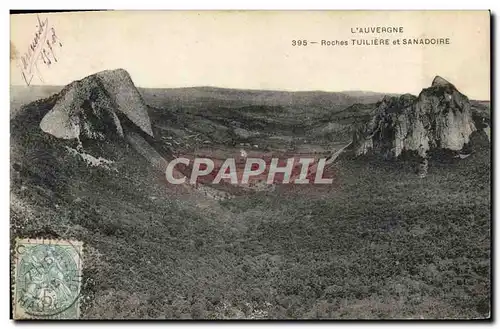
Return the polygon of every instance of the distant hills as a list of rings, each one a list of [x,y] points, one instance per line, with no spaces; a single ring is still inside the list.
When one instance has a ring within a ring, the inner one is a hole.
[[[131,102],[148,111],[155,139],[171,152],[218,144],[237,147],[241,145],[255,145],[268,150],[297,148],[331,148],[333,144],[350,142],[357,127],[371,120],[381,102],[388,97],[400,97],[395,94],[388,95],[369,91],[345,91],[341,92],[301,91],[296,92],[282,91],[231,89],[210,87],[166,88],[136,88],[130,79],[130,92],[143,100]],[[59,93],[63,89],[58,86],[11,86],[11,118],[15,117],[22,105]],[[469,106],[473,119],[482,126],[490,126],[490,106],[488,101],[472,101]]]
[[[214,103],[224,106],[248,106],[252,105],[275,106],[288,106],[301,107],[305,106],[322,109],[342,106],[346,104],[374,102],[382,98],[384,94],[371,92],[357,91],[334,92],[314,91],[299,91],[295,92],[285,91],[251,90],[210,87],[188,87],[186,88],[137,88],[150,106],[161,108],[167,106],[209,106]],[[11,115],[15,115],[16,111],[22,106],[39,99],[46,98],[62,90],[64,86],[43,86],[34,85],[30,86],[10,86]]]

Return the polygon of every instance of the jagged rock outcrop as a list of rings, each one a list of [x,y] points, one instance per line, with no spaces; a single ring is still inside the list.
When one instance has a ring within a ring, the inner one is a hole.
[[[433,81],[431,87],[422,90],[418,97],[408,94],[397,97],[386,97],[376,105],[375,114],[371,120],[356,128],[353,135],[353,148],[356,155],[365,154],[371,150],[387,157],[397,157],[404,151],[417,151],[420,156],[425,157],[429,149],[438,149],[461,150],[469,141],[469,137],[476,129],[471,112],[471,105],[468,98],[462,94],[450,83],[437,75]]]
[[[59,98],[52,109],[45,115],[40,124],[40,128],[45,132],[62,139],[78,139],[82,137],[92,139],[104,139],[107,133],[115,133],[123,137],[124,134],[120,116],[123,115],[134,124],[149,135],[153,136],[150,119],[147,111],[147,107],[127,72],[122,69],[103,71],[74,82],[65,87],[59,94]]]

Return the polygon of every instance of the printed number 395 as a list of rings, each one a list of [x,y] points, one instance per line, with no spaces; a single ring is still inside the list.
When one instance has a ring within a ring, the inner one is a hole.
[[[307,40],[292,40],[292,46],[307,46]]]

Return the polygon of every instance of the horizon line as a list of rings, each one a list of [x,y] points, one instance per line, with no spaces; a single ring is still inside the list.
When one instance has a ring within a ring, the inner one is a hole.
[[[265,92],[302,93],[308,92],[310,93],[314,92],[321,93],[336,93],[341,94],[357,92],[362,93],[368,93],[384,95],[396,95],[413,94],[408,92],[403,93],[395,92],[387,92],[368,90],[357,89],[336,91],[318,90],[319,89],[311,90],[300,90],[278,89],[263,89],[241,88],[221,87],[217,86],[203,85],[186,86],[174,87],[145,87],[136,85],[136,88],[145,89],[192,89],[211,88],[215,89],[236,90],[242,91]],[[63,88],[68,85],[50,85],[32,84],[28,85],[22,84],[10,84],[9,88],[10,87],[22,87],[26,88],[35,87],[56,87]],[[491,96],[487,99],[481,98],[468,98],[476,101],[487,101],[491,102]],[[465,94],[465,96],[470,97]]]

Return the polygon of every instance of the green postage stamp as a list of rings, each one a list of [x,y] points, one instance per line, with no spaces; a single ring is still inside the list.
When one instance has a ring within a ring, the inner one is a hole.
[[[46,239],[17,239],[14,254],[14,268],[13,297],[12,302],[14,319],[79,319],[79,299],[81,287],[82,255],[82,242]]]

